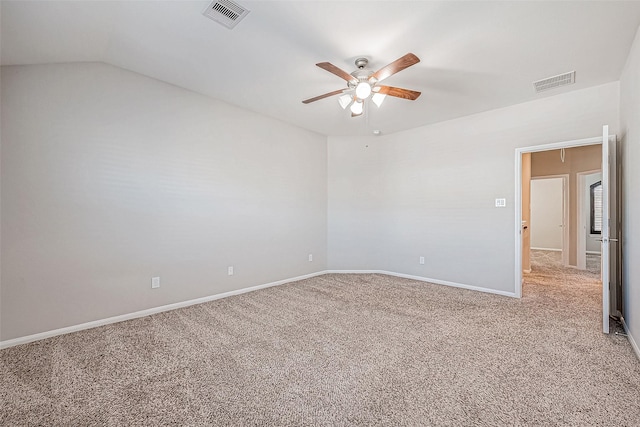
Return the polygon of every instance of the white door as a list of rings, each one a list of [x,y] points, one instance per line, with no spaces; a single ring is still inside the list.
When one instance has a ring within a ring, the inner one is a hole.
[[[609,334],[610,293],[615,291],[615,282],[612,287],[612,275],[616,275],[616,269],[611,270],[611,265],[617,265],[615,252],[612,254],[611,242],[617,242],[616,209],[615,203],[616,197],[615,189],[616,165],[615,142],[610,143],[609,136],[608,125],[603,126],[602,147],[602,200],[601,265],[602,293],[603,315],[603,332]],[[614,255],[613,260],[612,264],[612,255]]]
[[[563,251],[564,189],[564,178],[536,178],[531,180],[530,199],[531,218],[530,222],[531,249],[559,251]]]

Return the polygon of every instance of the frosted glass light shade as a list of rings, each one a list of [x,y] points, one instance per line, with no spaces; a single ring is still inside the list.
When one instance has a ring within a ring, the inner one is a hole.
[[[362,114],[363,110],[363,102],[361,101],[355,101],[352,105],[350,110],[351,110],[352,113],[356,115]]]
[[[366,99],[371,93],[372,91],[371,85],[367,82],[360,82],[356,87],[356,97],[362,100]]]
[[[352,96],[348,94],[342,94],[338,99],[338,101],[341,107],[344,109],[350,104],[352,100]]]
[[[372,101],[379,107],[381,106],[387,95],[379,93],[375,93],[372,97]]]

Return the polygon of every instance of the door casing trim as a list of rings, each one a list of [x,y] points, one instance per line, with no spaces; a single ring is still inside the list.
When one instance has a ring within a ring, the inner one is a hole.
[[[514,203],[515,207],[515,273],[514,275],[515,283],[514,293],[517,298],[522,298],[522,282],[523,278],[522,265],[522,233],[521,235],[522,211],[522,154],[560,149],[592,145],[598,145],[602,143],[602,135],[596,137],[566,141],[540,145],[516,148],[515,153],[515,199]]]

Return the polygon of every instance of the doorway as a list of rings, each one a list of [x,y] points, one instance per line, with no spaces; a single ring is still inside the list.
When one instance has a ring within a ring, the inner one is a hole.
[[[569,265],[569,253],[568,249],[569,239],[569,174],[539,177],[531,177],[530,186],[530,249],[534,250],[552,252],[560,252],[560,259],[565,267]]]
[[[615,135],[608,135],[608,126],[603,126],[603,136],[516,149],[516,188],[515,209],[516,213],[515,230],[515,293],[516,297],[522,297],[523,279],[523,262],[529,248],[523,247],[529,233],[524,219],[528,218],[528,212],[523,209],[523,195],[529,191],[530,187],[522,176],[528,173],[534,177],[535,172],[531,165],[530,159],[537,154],[548,154],[554,150],[562,150],[561,158],[564,163],[564,149],[583,147],[591,149],[585,151],[594,151],[602,153],[600,164],[594,167],[602,167],[603,175],[602,261],[602,278],[601,282],[603,332],[608,333],[609,329],[609,313],[616,313],[616,307],[619,303],[616,293],[619,286],[618,270],[617,249],[612,243],[617,241],[618,234],[616,204],[616,180],[609,177],[616,175],[616,140]],[[571,242],[577,235],[577,208],[576,203],[572,199],[569,225],[572,233]],[[569,266],[577,266],[577,245],[573,243],[568,246],[571,250]],[[573,188],[575,193],[577,170],[571,170],[570,179],[571,184],[569,192]],[[558,161],[554,156],[554,160],[543,162],[544,166]]]
[[[601,196],[601,191],[602,173],[601,169],[579,172],[577,177],[578,197],[578,206],[579,210],[578,227],[579,232],[577,245],[577,268],[583,270],[595,271],[600,272],[601,250],[600,246],[601,232],[601,217],[602,213]]]

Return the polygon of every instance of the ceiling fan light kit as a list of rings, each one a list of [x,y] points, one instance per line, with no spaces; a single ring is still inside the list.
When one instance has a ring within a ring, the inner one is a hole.
[[[380,107],[387,95],[379,93],[374,93],[372,97],[372,100],[377,107]]]
[[[372,91],[371,85],[367,82],[362,81],[357,84],[355,92],[357,97],[358,98],[362,100],[368,98]]]
[[[346,109],[351,103],[353,100],[353,95],[351,94],[342,94],[338,99],[338,101],[342,109]]]
[[[348,73],[328,62],[318,63],[317,66],[347,81],[347,89],[334,91],[302,101],[306,104],[335,95],[342,94],[338,99],[339,106],[344,109],[351,105],[350,109],[352,117],[362,115],[364,108],[364,101],[370,97],[372,101],[377,107],[381,106],[387,95],[409,100],[416,100],[422,94],[416,91],[394,87],[378,85],[380,81],[419,62],[419,58],[411,52],[375,72],[367,69],[368,58],[359,58],[355,60],[356,69],[353,73]]]
[[[352,104],[350,109],[353,115],[359,115],[363,113],[363,110],[364,104],[363,100],[356,99]]]

